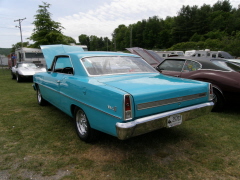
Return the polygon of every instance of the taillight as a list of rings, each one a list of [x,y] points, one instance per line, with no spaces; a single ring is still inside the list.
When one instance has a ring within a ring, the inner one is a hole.
[[[125,120],[129,120],[132,119],[132,108],[130,95],[124,95],[124,118]]]
[[[212,85],[213,84],[209,83],[209,101],[212,101],[213,99],[213,90]]]

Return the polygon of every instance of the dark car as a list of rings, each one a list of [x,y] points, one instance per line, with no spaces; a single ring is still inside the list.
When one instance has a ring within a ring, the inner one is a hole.
[[[153,67],[156,68],[158,64],[164,60],[164,58],[160,56],[155,52],[154,51],[141,48],[137,47],[132,47],[134,48],[126,48],[127,50],[133,54],[135,54],[141,57],[149,64]]]
[[[214,106],[213,111],[222,111],[225,104],[229,103],[233,104],[237,103],[238,105],[240,102],[240,66],[226,60],[222,59],[214,59],[191,57],[183,57],[179,58],[168,58],[159,64],[156,69],[162,73],[162,74],[176,77],[183,78],[198,80],[212,83],[213,87],[215,105]]]

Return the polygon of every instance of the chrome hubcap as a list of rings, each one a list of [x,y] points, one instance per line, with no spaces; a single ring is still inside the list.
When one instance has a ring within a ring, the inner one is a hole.
[[[216,94],[213,94],[213,102],[216,103],[217,102],[217,98]]]
[[[87,132],[87,120],[85,114],[79,110],[76,114],[76,122],[77,128],[79,132],[81,135],[85,135]]]
[[[37,95],[38,99],[38,102],[41,102],[41,95],[40,90],[36,91],[38,92],[38,97]]]

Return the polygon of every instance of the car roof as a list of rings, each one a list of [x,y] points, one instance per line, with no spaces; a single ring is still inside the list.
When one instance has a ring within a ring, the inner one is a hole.
[[[200,63],[201,63],[202,67],[201,69],[208,69],[221,70],[226,71],[226,69],[218,66],[211,61],[212,60],[221,60],[225,61],[224,59],[212,58],[195,57],[190,57],[185,56],[181,57],[172,57],[164,59],[167,60],[171,59],[174,60],[174,59],[177,60],[191,60],[196,61]]]
[[[42,45],[40,46],[44,55],[45,60],[48,68],[49,67],[50,67],[55,56],[68,55],[76,56],[80,59],[84,57],[105,56],[130,56],[139,57],[139,56],[128,53],[117,52],[93,51],[84,51],[81,47],[77,46],[72,46],[59,44],[57,45]]]

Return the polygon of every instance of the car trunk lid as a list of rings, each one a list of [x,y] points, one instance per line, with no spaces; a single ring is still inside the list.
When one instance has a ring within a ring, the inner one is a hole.
[[[154,73],[147,74],[142,74],[131,76],[119,76],[108,78],[103,78],[99,79],[100,82],[105,84],[122,90],[132,95],[134,103],[135,117],[145,116],[149,114],[153,114],[167,111],[201,103],[207,101],[208,99],[207,89],[208,85],[207,83],[185,79],[177,78]]]

